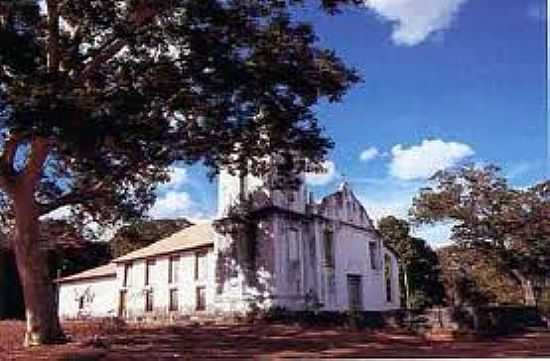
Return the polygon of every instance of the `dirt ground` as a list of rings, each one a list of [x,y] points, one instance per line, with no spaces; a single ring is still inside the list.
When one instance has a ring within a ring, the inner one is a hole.
[[[236,359],[263,358],[326,357],[330,358],[371,357],[509,357],[550,356],[550,332],[533,332],[483,341],[435,341],[397,331],[353,331],[342,329],[304,329],[297,326],[281,325],[187,325],[156,327],[122,326],[113,324],[69,323],[64,325],[66,332],[72,339],[70,343],[24,350],[20,345],[23,329],[22,322],[0,322],[0,360],[57,360],[61,361],[78,360],[86,361],[105,360],[147,360],[206,359],[232,358]]]

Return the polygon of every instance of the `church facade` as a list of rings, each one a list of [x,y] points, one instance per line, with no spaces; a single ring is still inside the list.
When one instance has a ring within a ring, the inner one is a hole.
[[[393,251],[384,245],[365,209],[347,184],[342,184],[338,190],[316,202],[309,193],[303,180],[297,188],[283,191],[272,186],[271,178],[239,177],[222,171],[219,178],[217,218],[212,222],[190,226],[169,237],[116,259],[110,264],[57,280],[59,300],[59,315],[64,319],[119,316],[128,319],[176,318],[193,315],[229,315],[276,308],[298,311],[302,310],[337,311],[359,310],[380,311],[400,308],[400,295],[397,257]],[[247,218],[235,217],[235,209],[248,199]]]

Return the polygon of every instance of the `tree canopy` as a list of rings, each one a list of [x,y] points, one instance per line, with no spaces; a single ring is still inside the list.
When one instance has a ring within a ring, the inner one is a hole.
[[[44,13],[35,1],[1,1],[0,6],[0,43],[0,116],[3,126],[0,132],[5,143],[1,179],[4,191],[10,192],[23,165],[36,164],[34,172],[39,180],[36,197],[42,215],[64,205],[78,205],[74,211],[110,221],[117,215],[133,217],[142,213],[154,199],[155,183],[166,180],[166,166],[175,160],[202,161],[215,171],[221,166],[239,168],[247,158],[247,170],[258,173],[266,170],[265,156],[294,151],[315,162],[320,160],[333,143],[323,135],[311,107],[321,99],[337,102],[358,78],[332,51],[318,48],[312,26],[292,19],[287,3],[278,1],[173,1],[160,3],[151,1],[122,1],[66,2],[50,0]],[[342,1],[323,1],[321,5],[332,12]]]
[[[139,219],[154,202],[157,184],[168,179],[168,166],[176,161],[204,163],[215,174],[221,167],[260,175],[272,168],[271,158],[286,160],[277,164],[283,170],[297,172],[307,167],[319,168],[332,143],[322,132],[312,107],[321,101],[338,102],[359,78],[333,51],[319,47],[313,27],[293,14],[291,7],[306,4],[299,0],[206,0],[202,1],[104,0],[89,1],[37,0],[0,0],[0,139],[2,150],[0,157],[0,202],[3,225],[14,232],[14,250],[23,285],[28,317],[26,344],[39,344],[53,339],[59,332],[44,252],[40,246],[40,217],[64,206],[71,207],[72,222],[82,224],[92,221],[107,224],[123,219]],[[318,4],[329,13],[335,13],[340,6],[359,3],[354,0],[321,0]]]
[[[442,221],[453,221],[452,238],[458,245],[477,249],[479,255],[493,260],[494,264],[522,284],[525,290],[525,303],[531,303],[535,301],[538,284],[542,282],[548,273],[550,265],[550,182],[544,182],[525,189],[517,189],[509,186],[505,178],[500,175],[500,169],[494,166],[476,167],[471,164],[454,169],[438,172],[433,178],[434,186],[422,189],[413,202],[411,214],[417,223],[432,223]]]
[[[424,240],[410,236],[410,226],[406,220],[396,218],[392,216],[388,216],[381,219],[378,223],[378,228],[386,244],[398,253],[402,276],[401,282],[404,284],[405,290],[406,303],[409,307],[416,308],[423,308],[429,306],[442,304],[444,300],[444,292],[439,264],[439,260],[436,254]]]
[[[138,220],[131,223],[120,228],[109,241],[109,246],[112,252],[113,259],[135,250],[149,245],[173,234],[193,224],[185,219],[163,219],[161,220],[149,220],[151,221]]]

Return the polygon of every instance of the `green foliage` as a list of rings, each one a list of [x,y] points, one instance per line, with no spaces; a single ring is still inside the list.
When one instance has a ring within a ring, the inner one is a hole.
[[[466,166],[437,173],[433,178],[435,186],[421,190],[419,195],[414,199],[411,214],[416,222],[429,224],[441,221],[453,221],[452,238],[458,245],[475,249],[479,255],[488,258],[492,265],[524,287],[525,302],[530,302],[537,284],[543,282],[550,268],[550,182],[544,182],[527,189],[514,189],[509,186],[504,178],[499,175],[499,169],[493,165],[480,168],[472,166]]]
[[[41,217],[64,206],[71,210],[71,223],[81,226],[90,222],[107,226],[142,217],[154,202],[158,184],[168,180],[170,165],[178,161],[189,163],[203,162],[215,174],[220,168],[262,175],[275,166],[284,171],[300,172],[310,164],[318,167],[333,143],[323,134],[312,107],[322,101],[338,102],[359,77],[331,51],[319,47],[312,27],[293,16],[291,7],[303,1],[255,0],[247,1],[203,0],[199,1],[107,0],[81,1],[39,0],[0,0],[0,173],[0,227],[16,227],[15,251],[27,297],[27,311],[32,314],[26,338],[30,345],[53,341],[62,337],[54,306],[54,294],[49,286],[46,254],[39,247]],[[321,0],[321,6],[331,13],[355,0]],[[296,162],[274,162],[271,157],[286,160],[296,157]]]
[[[47,252],[48,265],[51,277],[63,277],[105,264],[111,261],[112,257],[108,243],[87,240],[83,238],[80,231],[71,224],[61,220],[49,220],[42,223],[41,228],[41,244]],[[16,266],[14,252],[3,238],[0,242],[0,317],[24,318],[25,312],[21,284]]]
[[[317,167],[333,143],[322,133],[311,107],[323,100],[336,103],[359,78],[355,71],[348,68],[332,51],[319,47],[313,28],[290,14],[294,5],[303,5],[301,1],[223,1],[219,0],[154,2],[149,0],[46,2],[46,14],[39,11],[39,1],[2,1],[0,7],[0,132],[5,144],[0,186],[9,195],[2,198],[7,211],[11,208],[13,186],[20,182],[18,170],[32,163],[34,174],[40,173],[35,194],[41,215],[65,205],[73,206],[74,220],[84,222],[87,216],[103,223],[138,217],[152,204],[157,183],[167,180],[167,167],[175,161],[202,162],[215,173],[221,167],[263,175],[272,165],[266,155],[287,159],[291,153],[303,160],[279,167],[298,171],[306,167],[305,159]],[[359,3],[353,0],[322,0],[320,5],[332,14],[341,6]],[[30,163],[24,158],[35,157]]]
[[[378,223],[378,228],[384,240],[385,244],[395,250],[399,257],[401,272],[401,283],[408,289],[409,298],[406,303],[413,308],[422,308],[443,303],[444,293],[441,277],[439,261],[437,255],[424,240],[410,236],[410,228],[408,222],[391,216],[388,216],[381,219]]]
[[[184,219],[165,219],[161,220],[154,220],[148,221],[138,220],[128,225],[121,227],[115,234],[109,243],[113,258],[116,258],[135,250],[149,245],[173,234],[191,225],[190,222]]]
[[[437,251],[440,261],[447,298],[450,304],[482,305],[490,303],[503,304],[513,304],[518,305],[523,303],[523,294],[520,286],[492,262],[493,257],[484,256],[488,251],[481,253],[477,249],[452,245],[441,249]]]

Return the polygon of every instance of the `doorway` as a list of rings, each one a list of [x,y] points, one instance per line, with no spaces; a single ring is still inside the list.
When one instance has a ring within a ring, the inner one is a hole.
[[[119,300],[119,305],[118,316],[122,318],[123,318],[126,316],[127,308],[127,290],[122,290],[120,291]]]
[[[348,291],[349,309],[352,311],[360,311],[363,309],[362,294],[362,280],[360,275],[348,274],[347,277],[347,285]]]

